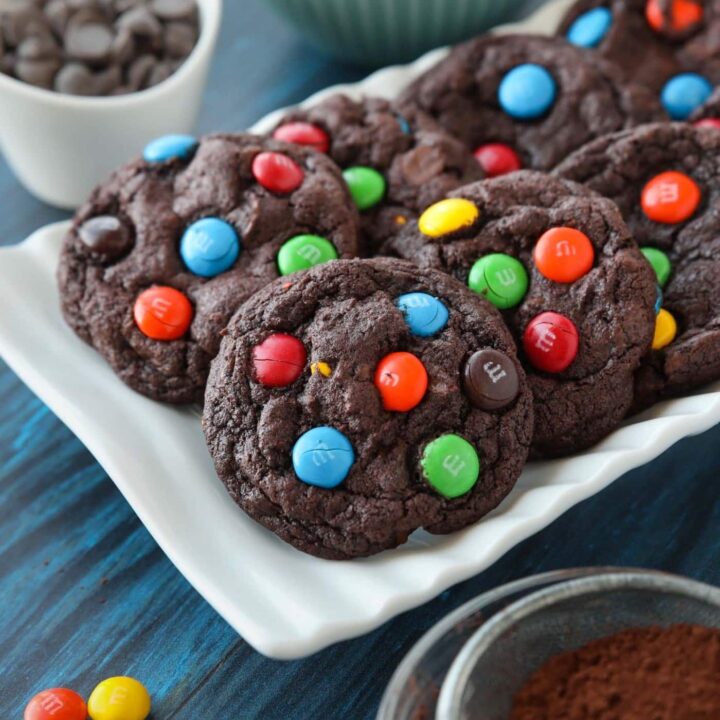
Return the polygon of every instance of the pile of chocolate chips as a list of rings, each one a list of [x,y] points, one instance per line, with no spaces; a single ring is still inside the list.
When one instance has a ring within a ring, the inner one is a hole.
[[[199,35],[199,24],[196,0],[0,0],[0,72],[36,86],[74,95],[119,95],[135,92],[156,85],[170,76],[192,51]]]
[[[654,627],[631,629],[593,642],[577,650],[551,658],[533,674],[515,698],[510,720],[659,720],[718,720],[720,716],[720,630],[693,625],[676,625],[666,628]]]

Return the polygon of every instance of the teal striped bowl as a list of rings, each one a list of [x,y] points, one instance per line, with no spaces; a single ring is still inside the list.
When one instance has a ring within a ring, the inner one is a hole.
[[[510,18],[523,4],[522,0],[267,0],[270,5],[293,25],[315,46],[334,57],[362,65],[378,66],[410,61],[432,48],[461,41]]]

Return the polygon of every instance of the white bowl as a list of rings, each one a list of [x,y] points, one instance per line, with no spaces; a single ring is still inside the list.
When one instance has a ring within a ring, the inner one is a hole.
[[[73,210],[85,200],[94,186],[104,179],[116,168],[138,153],[152,138],[171,133],[191,133],[195,125],[209,67],[220,25],[222,0],[198,0],[202,30],[195,48],[177,72],[155,87],[125,96],[101,97],[78,97],[38,88],[0,73],[0,147],[8,163],[22,184],[39,199],[56,206]]]

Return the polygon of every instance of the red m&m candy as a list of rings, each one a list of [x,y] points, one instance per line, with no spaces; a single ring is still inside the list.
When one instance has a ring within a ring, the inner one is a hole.
[[[555,227],[545,232],[540,238],[534,248],[533,257],[536,266],[542,275],[551,280],[560,283],[572,283],[584,275],[591,269],[594,259],[594,249],[588,237],[580,231],[569,227]]]
[[[659,32],[667,29],[679,32],[684,31],[701,22],[703,17],[703,9],[702,4],[694,0],[672,0],[669,4],[660,0],[647,0],[645,11],[647,22],[654,30]]]
[[[521,169],[522,165],[521,159],[517,152],[507,145],[500,143],[491,143],[480,146],[474,151],[474,155],[488,178],[503,175]]]
[[[23,716],[24,720],[86,720],[87,714],[86,705],[80,694],[65,688],[55,688],[42,691],[33,697],[26,707]]]
[[[276,152],[260,152],[254,159],[252,165],[252,173],[258,183],[271,192],[284,194],[292,192],[302,184],[304,177],[304,173],[301,167],[289,156]]]
[[[296,121],[298,122],[289,122],[279,126],[273,133],[273,137],[278,140],[311,147],[320,152],[327,153],[330,146],[330,140],[328,135],[323,129],[316,125],[308,122]]]
[[[564,316],[554,312],[544,312],[532,319],[525,329],[523,336],[523,345],[526,355],[534,367],[550,373],[559,373],[566,369],[574,360],[578,352],[579,338],[577,328],[571,320]]]
[[[306,349],[299,339],[291,335],[279,333],[268,336],[262,343],[255,346],[252,351],[252,357],[256,377],[259,382],[267,387],[284,387],[296,381],[302,373],[307,359]]]
[[[406,352],[394,352],[384,357],[377,366],[374,379],[375,384],[380,393],[384,409],[391,411],[406,412],[417,406],[423,398],[427,389],[428,381],[426,369],[420,360],[413,354]]]
[[[192,305],[186,296],[180,291],[168,286],[153,286],[140,294],[136,299],[133,310],[134,319],[138,327],[143,334],[152,339],[164,341],[169,341],[178,339],[186,333],[190,326],[193,314]]]
[[[716,129],[720,129],[720,118],[706,118],[697,121],[692,124],[696,127],[703,127]]]
[[[690,218],[698,207],[701,199],[701,192],[696,182],[691,178],[683,173],[672,171],[667,171],[652,178],[643,188],[641,196],[641,206],[646,216],[653,221],[666,224],[677,224]]]

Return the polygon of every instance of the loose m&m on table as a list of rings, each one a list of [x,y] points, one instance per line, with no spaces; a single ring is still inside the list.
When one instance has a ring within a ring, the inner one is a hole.
[[[119,676],[106,679],[97,685],[91,694],[88,701],[88,712],[92,720],[145,720],[150,713],[151,707],[151,698],[143,684],[133,678],[125,676]]]
[[[24,711],[23,720],[87,720],[87,711],[85,702],[79,694],[67,688],[52,688],[40,692],[31,699]]]
[[[193,308],[187,296],[177,289],[167,286],[154,286],[138,294],[133,309],[133,314],[136,325],[143,334],[154,340],[169,341],[181,338],[188,330],[192,321],[193,313]]]

